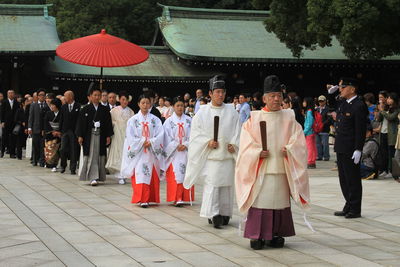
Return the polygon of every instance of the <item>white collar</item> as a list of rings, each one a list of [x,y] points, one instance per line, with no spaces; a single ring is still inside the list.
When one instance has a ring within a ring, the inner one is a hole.
[[[220,106],[214,106],[211,101],[210,103],[209,101],[208,106],[209,104],[211,108],[220,109],[224,108],[225,104],[226,103],[222,103],[222,105]]]
[[[347,102],[348,103],[349,103],[355,99],[356,97],[357,99],[357,95],[356,95],[351,98],[346,100]]]
[[[68,105],[73,106],[75,102],[74,100],[71,104]]]
[[[173,112],[172,117],[175,121],[184,121],[185,117],[185,115],[183,112],[180,118],[175,112]]]

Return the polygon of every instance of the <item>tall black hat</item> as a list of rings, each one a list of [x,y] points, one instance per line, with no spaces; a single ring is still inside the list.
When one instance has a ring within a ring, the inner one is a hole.
[[[222,89],[226,90],[225,83],[225,77],[224,77],[221,75],[216,75],[210,79],[209,83],[209,87],[210,91],[212,91],[216,89]]]
[[[278,92],[282,92],[282,87],[280,82],[278,76],[274,75],[269,75],[271,76],[267,76],[264,81],[264,93]]]

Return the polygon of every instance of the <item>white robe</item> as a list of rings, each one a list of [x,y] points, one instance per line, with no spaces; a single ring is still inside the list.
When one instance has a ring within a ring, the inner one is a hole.
[[[165,158],[165,153],[163,147],[164,130],[160,119],[150,113],[145,116],[139,111],[138,113],[128,120],[126,132],[126,136],[123,149],[121,168],[121,175],[124,177],[130,177],[135,174],[136,183],[139,184],[143,183],[150,184],[151,180],[153,166],[157,172],[159,178],[160,176],[160,163],[162,163]],[[146,149],[142,146],[146,140],[152,143],[150,147]],[[149,134],[148,138],[145,137],[145,125],[148,125]]]
[[[169,167],[172,164],[176,182],[177,184],[181,184],[184,180],[187,162],[187,150],[181,151],[177,151],[177,147],[180,145],[189,146],[189,140],[191,125],[191,118],[184,114],[179,118],[174,112],[173,115],[166,120],[163,125],[164,129],[164,147],[166,155],[166,159],[164,162],[163,170],[166,171]]]
[[[204,184],[203,199],[200,216],[210,218],[216,215],[231,216],[233,205],[233,192],[235,160],[237,155],[239,142],[240,127],[238,114],[232,104],[224,104],[220,107],[212,106],[210,102],[209,104],[200,106],[200,109],[193,118],[189,145],[188,160],[184,183],[184,187],[187,189],[198,182]],[[220,116],[218,140],[219,145],[217,149],[210,149],[208,146],[209,141],[213,139],[214,131],[214,116]],[[228,144],[234,145],[235,153],[230,153],[227,149]],[[222,204],[221,199],[227,200]]]
[[[106,166],[107,169],[113,172],[116,172],[116,177],[121,178],[127,178],[121,176],[120,173],[121,161],[122,153],[125,137],[127,125],[127,121],[135,114],[129,107],[123,108],[121,106],[117,106],[110,111],[113,127],[114,134],[112,137],[112,141],[110,147],[107,161]]]

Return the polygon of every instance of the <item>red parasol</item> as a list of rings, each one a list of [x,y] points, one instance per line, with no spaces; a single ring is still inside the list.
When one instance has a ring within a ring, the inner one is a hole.
[[[56,55],[67,61],[77,64],[97,67],[101,67],[100,89],[102,86],[103,67],[121,67],[139,64],[147,60],[150,54],[143,48],[120,38],[107,34],[105,29],[101,29],[101,33],[79,38],[65,42],[59,45],[56,50]]]

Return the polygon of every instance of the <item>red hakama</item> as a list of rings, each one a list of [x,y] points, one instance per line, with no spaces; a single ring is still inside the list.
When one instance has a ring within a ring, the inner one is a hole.
[[[175,203],[179,201],[188,202],[194,201],[194,187],[193,185],[190,189],[186,189],[183,187],[183,183],[177,184],[175,177],[175,175],[173,169],[173,165],[171,164],[167,170],[166,172],[167,192],[167,202],[175,202]]]
[[[132,187],[133,191],[131,204],[132,203],[160,203],[160,195],[159,191],[160,185],[159,178],[155,169],[153,165],[152,174],[150,185],[144,183],[138,184],[136,184],[135,174],[131,177],[132,181]]]

